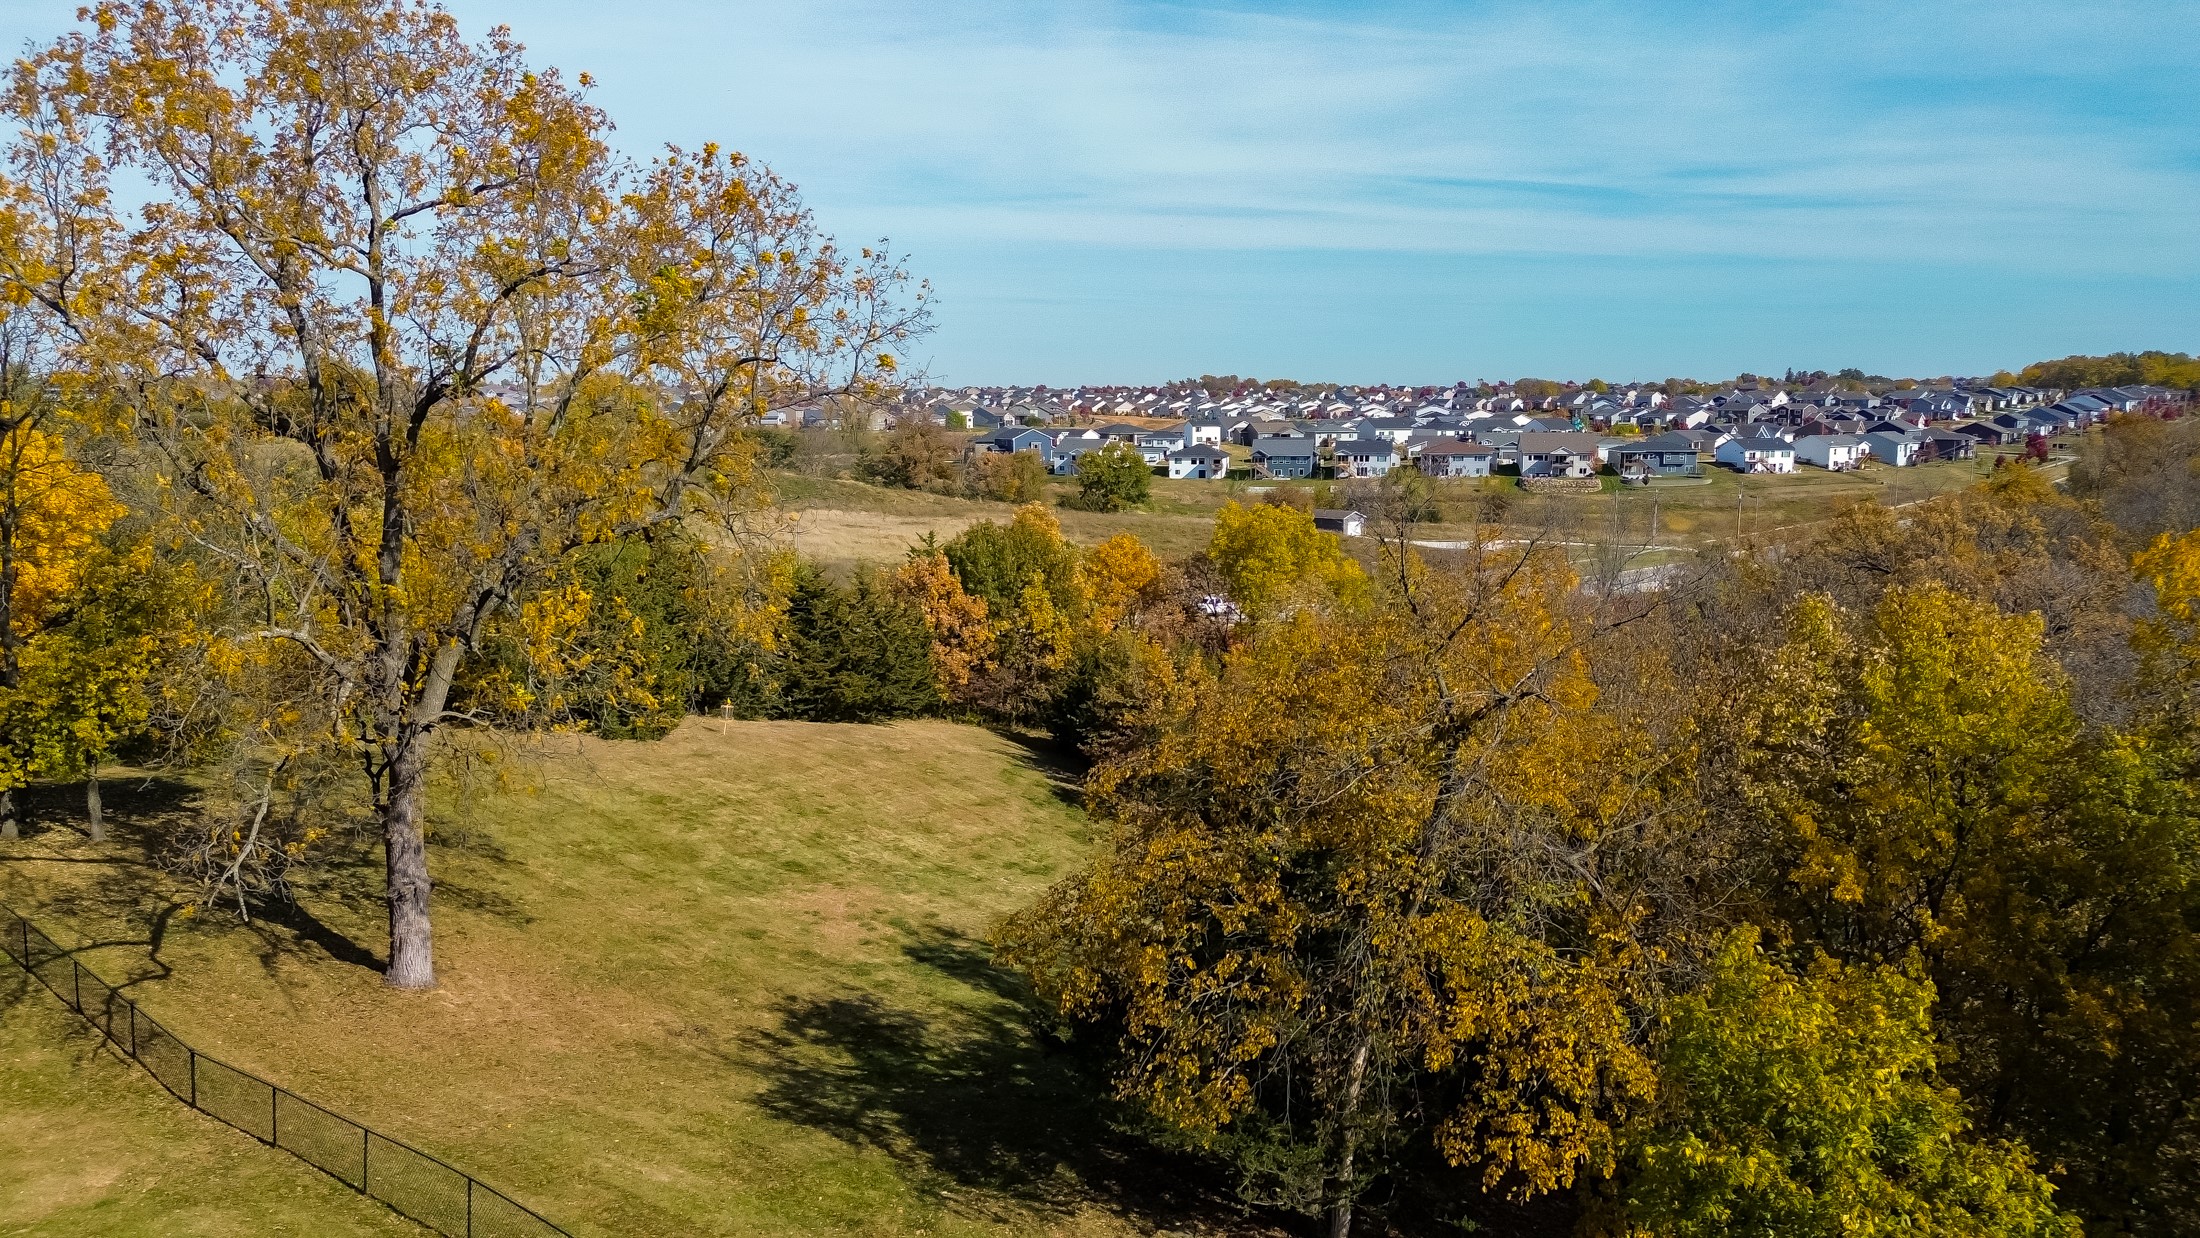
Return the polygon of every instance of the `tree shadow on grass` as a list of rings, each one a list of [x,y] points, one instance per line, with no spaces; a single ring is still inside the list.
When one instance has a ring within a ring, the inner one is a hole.
[[[106,976],[119,990],[170,975],[161,953],[163,943],[192,898],[161,858],[181,835],[204,828],[197,789],[179,779],[135,776],[102,781],[108,842],[94,845],[84,836],[83,783],[39,786],[29,800],[30,829],[39,847],[34,851],[0,857],[34,871],[41,865],[68,865],[69,879],[43,885],[37,896],[41,907],[21,909],[55,933],[70,927],[98,932],[100,938],[76,946],[78,952],[102,947],[143,946],[145,962],[131,965],[126,974]],[[186,924],[192,932],[242,931],[251,934],[260,965],[271,972],[280,958],[314,953],[380,973],[382,961],[370,950],[324,920],[305,901],[268,900],[251,904],[247,918],[236,918],[234,903],[225,902]],[[329,896],[348,905],[367,898],[379,906],[379,890],[367,893],[369,864],[357,848],[338,848],[313,873],[317,888],[325,877]]]
[[[983,944],[956,933],[934,930],[904,946],[907,957],[975,991],[949,1016],[904,1010],[870,992],[785,998],[777,1006],[778,1027],[755,1035],[745,1057],[768,1079],[759,1102],[769,1114],[893,1156],[919,1188],[958,1211],[1003,1223],[1028,1223],[1033,1212],[1056,1219],[1092,1205],[1134,1218],[1145,1227],[1205,1233],[1276,1233],[1276,1227],[1239,1209],[1201,1166],[1157,1152],[1114,1127],[1105,1084],[1069,1057],[1045,1052],[1016,1002],[1017,979],[993,965]]]
[[[1084,805],[1083,785],[1092,764],[1076,746],[1042,733],[1002,728],[995,732],[1021,750],[1020,764],[1044,777],[1054,798],[1068,806],[1081,809]]]
[[[144,946],[148,962],[111,979],[121,988],[169,975],[159,947],[172,926],[196,932],[243,932],[252,938],[251,950],[262,970],[277,976],[283,960],[327,960],[381,974],[386,961],[373,947],[385,909],[379,840],[367,832],[340,830],[298,881],[295,899],[256,899],[241,918],[233,899],[224,898],[194,919],[176,923],[197,892],[165,862],[177,840],[207,828],[198,788],[182,779],[132,774],[101,781],[109,841],[95,845],[88,840],[83,783],[41,784],[24,793],[26,848],[0,850],[0,861],[33,875],[49,864],[66,878],[35,883],[30,905],[17,908],[57,934],[73,929],[100,937],[77,948]],[[438,875],[435,902],[525,925],[533,919],[523,906],[493,886]],[[513,862],[494,837],[476,830],[437,830],[430,842],[438,851],[459,850],[495,866]]]

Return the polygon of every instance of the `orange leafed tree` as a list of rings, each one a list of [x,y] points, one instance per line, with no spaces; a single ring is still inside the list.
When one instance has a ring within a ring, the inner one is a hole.
[[[468,720],[450,709],[452,682],[498,620],[576,549],[685,520],[738,525],[760,499],[753,443],[743,431],[762,412],[817,398],[867,398],[893,373],[895,350],[925,324],[925,296],[881,250],[843,251],[819,233],[789,185],[746,158],[707,147],[633,166],[606,145],[607,122],[576,82],[530,67],[506,30],[469,42],[441,8],[394,0],[109,0],[87,10],[83,26],[15,69],[8,226],[38,258],[5,272],[10,295],[45,308],[68,328],[67,368],[93,376],[157,462],[176,522],[207,556],[226,565],[249,624],[229,637],[285,647],[320,685],[333,743],[355,758],[371,786],[386,854],[390,984],[415,989],[435,983],[423,799],[436,732]],[[125,214],[107,193],[107,176],[127,171],[146,204]]]

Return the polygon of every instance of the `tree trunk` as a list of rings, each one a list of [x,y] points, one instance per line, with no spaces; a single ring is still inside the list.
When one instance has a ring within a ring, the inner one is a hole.
[[[383,813],[387,897],[390,932],[390,954],[385,983],[399,989],[429,989],[436,985],[429,905],[431,887],[424,842],[424,800],[427,777],[427,737],[416,734],[407,738],[391,766],[389,794]]]
[[[19,825],[13,789],[0,790],[0,839],[13,840],[19,838]]]
[[[89,836],[92,843],[101,843],[105,841],[101,788],[98,772],[98,764],[88,766],[86,784],[86,810]]]
[[[1337,1196],[1331,1207],[1328,1231],[1329,1238],[1349,1238],[1352,1223],[1356,1191],[1352,1183],[1357,1140],[1357,1115],[1371,1045],[1364,1040],[1356,1049],[1349,1065],[1344,1105],[1341,1153],[1336,1176]]]

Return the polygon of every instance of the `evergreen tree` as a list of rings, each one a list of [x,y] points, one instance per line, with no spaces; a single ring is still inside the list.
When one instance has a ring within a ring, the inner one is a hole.
[[[789,605],[784,649],[779,664],[779,711],[783,717],[815,721],[876,721],[925,713],[940,704],[931,658],[931,640],[921,612],[874,573],[862,572],[849,589],[837,587],[812,565],[798,571]]]

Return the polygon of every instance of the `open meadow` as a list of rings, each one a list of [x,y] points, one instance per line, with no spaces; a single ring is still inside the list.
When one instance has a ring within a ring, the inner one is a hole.
[[[989,925],[1062,872],[1087,846],[1087,824],[1044,757],[985,730],[935,721],[876,727],[692,720],[656,744],[555,736],[504,763],[509,788],[444,788],[435,816],[440,988],[406,995],[382,984],[379,866],[366,843],[302,887],[297,909],[276,922],[184,907],[187,894],[146,865],[153,830],[185,801],[174,784],[113,784],[117,842],[87,844],[59,787],[0,878],[0,894],[198,1047],[458,1163],[579,1234],[1064,1234],[1260,1232],[1110,1131],[1092,1083],[1041,1050],[984,944]],[[0,1219],[41,1232],[135,1232],[129,1227],[45,1228],[76,1210],[203,1192],[303,1218],[295,1200],[334,1195],[318,1233],[382,1232],[345,1214],[379,1207],[167,1099],[154,1085],[47,1029],[30,1078],[39,1103],[0,1128],[0,1148],[61,1139],[88,1155],[103,1135],[134,1144],[130,1124],[158,1121],[208,1128],[198,1141],[116,1156],[117,1171],[90,1183],[0,1188]],[[198,1169],[212,1155],[252,1161],[253,1172],[213,1179]],[[16,1001],[53,1025],[72,1017],[36,990]],[[52,1179],[78,1157],[40,1156]],[[116,1115],[105,1127],[77,1125],[86,1112]],[[11,1050],[34,1036],[9,1019]]]
[[[1790,539],[1862,501],[1897,506],[1976,484],[1992,473],[1989,459],[1900,468],[1869,464],[1857,472],[1831,473],[1809,467],[1792,475],[1747,477],[1706,465],[1704,477],[1630,488],[1608,477],[1600,494],[1528,494],[1512,476],[1433,484],[1437,519],[1416,526],[1414,540],[1442,545],[1474,537],[1653,544],[1685,550]],[[773,486],[787,516],[788,539],[797,552],[843,573],[859,562],[894,563],[927,535],[944,542],[981,520],[1007,521],[1012,504],[789,473],[774,475]],[[1152,501],[1143,509],[1110,514],[1085,512],[1058,505],[1076,491],[1074,477],[1051,480],[1048,497],[1068,539],[1086,546],[1127,530],[1165,557],[1177,560],[1206,548],[1214,512],[1227,502],[1255,503],[1275,484],[1234,478],[1222,481],[1154,479]],[[1332,500],[1343,503],[1347,486],[1364,483],[1330,483]],[[1486,519],[1478,529],[1465,515],[1479,507]]]

